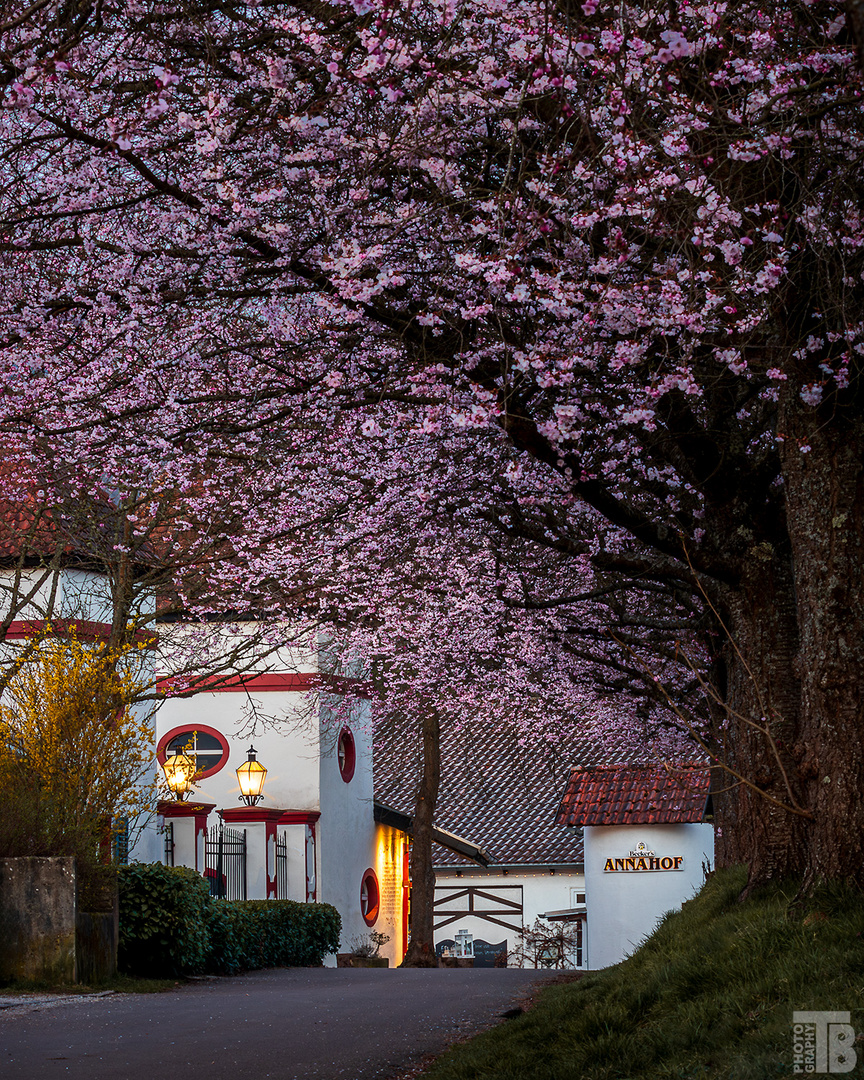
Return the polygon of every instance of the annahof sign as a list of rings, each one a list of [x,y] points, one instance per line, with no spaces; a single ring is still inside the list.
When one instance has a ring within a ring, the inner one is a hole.
[[[631,850],[626,858],[607,858],[604,867],[604,872],[638,872],[661,871],[677,871],[682,869],[683,857],[657,857],[655,852],[646,848],[644,843],[639,843],[636,848]]]

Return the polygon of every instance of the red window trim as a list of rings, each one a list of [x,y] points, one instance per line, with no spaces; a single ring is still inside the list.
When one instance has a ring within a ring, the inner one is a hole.
[[[356,744],[352,733],[346,725],[341,730],[337,744],[337,760],[341,777],[345,783],[349,783],[353,778],[356,768]],[[345,739],[345,759],[344,766],[339,756],[339,750],[343,743]]]
[[[377,920],[380,910],[380,889],[378,880],[374,869],[370,867],[364,873],[361,880],[360,897],[360,910],[365,923],[370,927],[374,925]],[[371,899],[368,882],[371,882],[374,888],[374,907],[370,904],[367,908],[367,912],[363,912],[363,887],[366,886],[367,892],[367,902]]]
[[[172,729],[160,738],[157,748],[157,759],[160,765],[164,765],[167,755],[166,751],[171,741],[179,735],[192,730],[215,737],[220,744],[222,749],[222,756],[218,764],[195,775],[195,782],[213,775],[221,770],[227,764],[230,751],[227,740],[220,732],[213,728],[202,724],[187,723]]]

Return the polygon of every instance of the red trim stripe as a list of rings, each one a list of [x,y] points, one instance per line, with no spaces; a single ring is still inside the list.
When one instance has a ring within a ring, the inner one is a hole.
[[[208,676],[196,681],[191,687],[178,678],[171,677],[158,680],[157,687],[168,696],[176,684],[180,692],[192,690],[196,693],[236,693],[305,692],[314,689],[326,689],[338,694],[351,691],[361,697],[370,697],[367,685],[360,679],[346,678],[320,673],[278,673],[268,672],[255,675],[242,675],[232,678],[229,674]]]
[[[107,640],[110,636],[112,627],[110,623],[86,620],[58,618],[49,620],[24,620],[12,622],[6,632],[5,639],[26,639],[44,633],[47,626],[51,626],[53,634],[57,636],[74,633],[81,640]],[[134,633],[134,640],[156,644],[158,637],[153,631],[140,629]]]
[[[168,678],[160,679],[157,684],[159,689],[167,695],[176,684],[181,691],[193,688],[196,693],[237,693],[254,692],[258,693],[296,691],[305,692],[321,684],[321,677],[316,673],[295,674],[279,673],[265,673],[258,675],[247,675],[229,680],[230,676],[213,675],[197,681],[192,688],[186,685],[178,678]]]
[[[320,811],[314,811],[288,810],[283,812],[279,820],[280,825],[314,824],[320,817]]]

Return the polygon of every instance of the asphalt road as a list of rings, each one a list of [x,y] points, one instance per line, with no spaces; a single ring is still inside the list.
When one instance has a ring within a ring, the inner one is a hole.
[[[545,972],[498,969],[278,969],[234,978],[203,981],[161,994],[124,994],[0,1008],[0,1077],[4,1080],[155,1080],[166,1076],[187,1080],[380,1080],[494,1021],[535,983],[548,977]]]

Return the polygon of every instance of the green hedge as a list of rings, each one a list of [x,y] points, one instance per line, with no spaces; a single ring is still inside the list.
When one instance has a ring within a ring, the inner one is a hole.
[[[306,966],[320,964],[324,955],[338,950],[341,920],[337,910],[325,904],[304,904],[286,900],[254,901],[236,901],[214,900],[210,912],[209,928],[211,941],[208,970],[219,973],[233,973],[239,970],[278,966]]]
[[[130,864],[119,868],[119,891],[120,925],[118,964],[121,970],[140,976],[165,976],[200,971],[205,967],[209,949],[207,918],[212,903],[207,882],[191,869],[153,864]]]
[[[169,868],[159,864],[134,864],[120,869],[120,968],[134,975],[183,974],[205,971],[227,974],[263,967],[320,965],[325,955],[338,950],[342,921],[336,909],[327,904],[303,904],[291,901],[228,901],[211,899],[205,879],[187,868]]]

